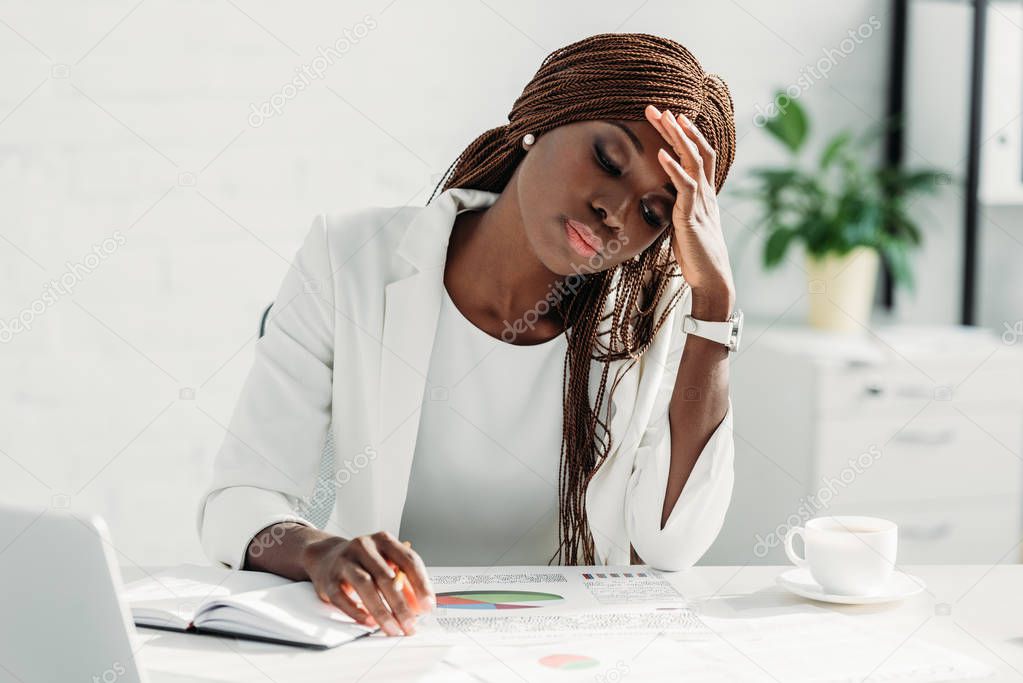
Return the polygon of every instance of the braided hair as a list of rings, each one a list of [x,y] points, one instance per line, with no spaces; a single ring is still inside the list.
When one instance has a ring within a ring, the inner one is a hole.
[[[671,39],[643,33],[604,33],[580,40],[550,53],[513,105],[506,124],[484,131],[454,160],[427,203],[442,186],[502,192],[526,152],[519,143],[525,133],[539,134],[576,121],[608,119],[645,120],[644,108],[647,104],[685,114],[695,124],[716,152],[715,190],[719,193],[735,155],[734,103],[726,85],[717,75],[705,72],[690,51]],[[593,538],[586,520],[585,493],[590,480],[613,449],[608,425],[600,416],[611,361],[630,359],[626,372],[637,361],[685,290],[679,287],[656,322],[652,316],[672,277],[682,277],[672,255],[673,226],[669,226],[645,251],[611,269],[585,275],[573,296],[554,302],[566,328],[568,346],[563,372],[564,420],[559,482],[559,547],[551,559],[564,564],[595,564]],[[590,361],[603,362],[599,387],[591,409],[589,394]],[[615,297],[612,314],[601,316],[611,296]],[[604,335],[597,329],[610,315],[610,327]],[[608,402],[621,376],[608,391]]]

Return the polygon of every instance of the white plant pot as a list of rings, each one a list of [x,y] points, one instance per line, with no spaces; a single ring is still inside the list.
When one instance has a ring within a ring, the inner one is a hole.
[[[808,254],[806,258],[810,304],[809,313],[809,325],[814,328],[839,332],[862,332],[869,326],[874,297],[879,260],[878,251],[868,247],[856,247],[844,256],[828,255],[818,259]]]

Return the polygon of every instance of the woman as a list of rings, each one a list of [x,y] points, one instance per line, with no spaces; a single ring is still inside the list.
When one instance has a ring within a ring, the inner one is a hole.
[[[508,123],[481,134],[453,163],[440,194],[425,207],[373,208],[318,217],[282,285],[199,511],[198,527],[206,553],[217,562],[312,581],[321,599],[391,635],[414,633],[415,611],[435,604],[425,564],[647,564],[670,571],[688,567],[702,555],[718,533],[731,495],[733,451],[727,365],[735,295],[716,199],[734,157],[733,101],[724,83],[675,41],[646,34],[601,34],[581,40],[550,54],[513,106]],[[306,518],[328,429],[337,444],[332,515],[322,531]],[[405,571],[416,594],[410,601],[393,585],[393,566]]]

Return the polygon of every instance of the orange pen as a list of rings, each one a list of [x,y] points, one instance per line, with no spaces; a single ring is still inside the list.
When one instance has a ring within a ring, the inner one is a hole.
[[[421,613],[415,593],[403,570],[399,569],[395,563],[388,559],[387,564],[397,573],[393,581],[393,586],[396,590],[400,590],[412,609],[417,615]],[[411,543],[407,541],[402,542],[406,547],[411,548]]]

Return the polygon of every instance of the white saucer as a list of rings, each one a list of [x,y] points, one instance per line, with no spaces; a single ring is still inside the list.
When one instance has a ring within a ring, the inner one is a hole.
[[[895,570],[882,591],[876,594],[861,596],[830,594],[825,592],[822,588],[812,577],[808,569],[790,569],[777,577],[776,583],[797,595],[815,600],[834,603],[859,605],[884,603],[904,599],[922,592],[926,586],[923,579]]]

